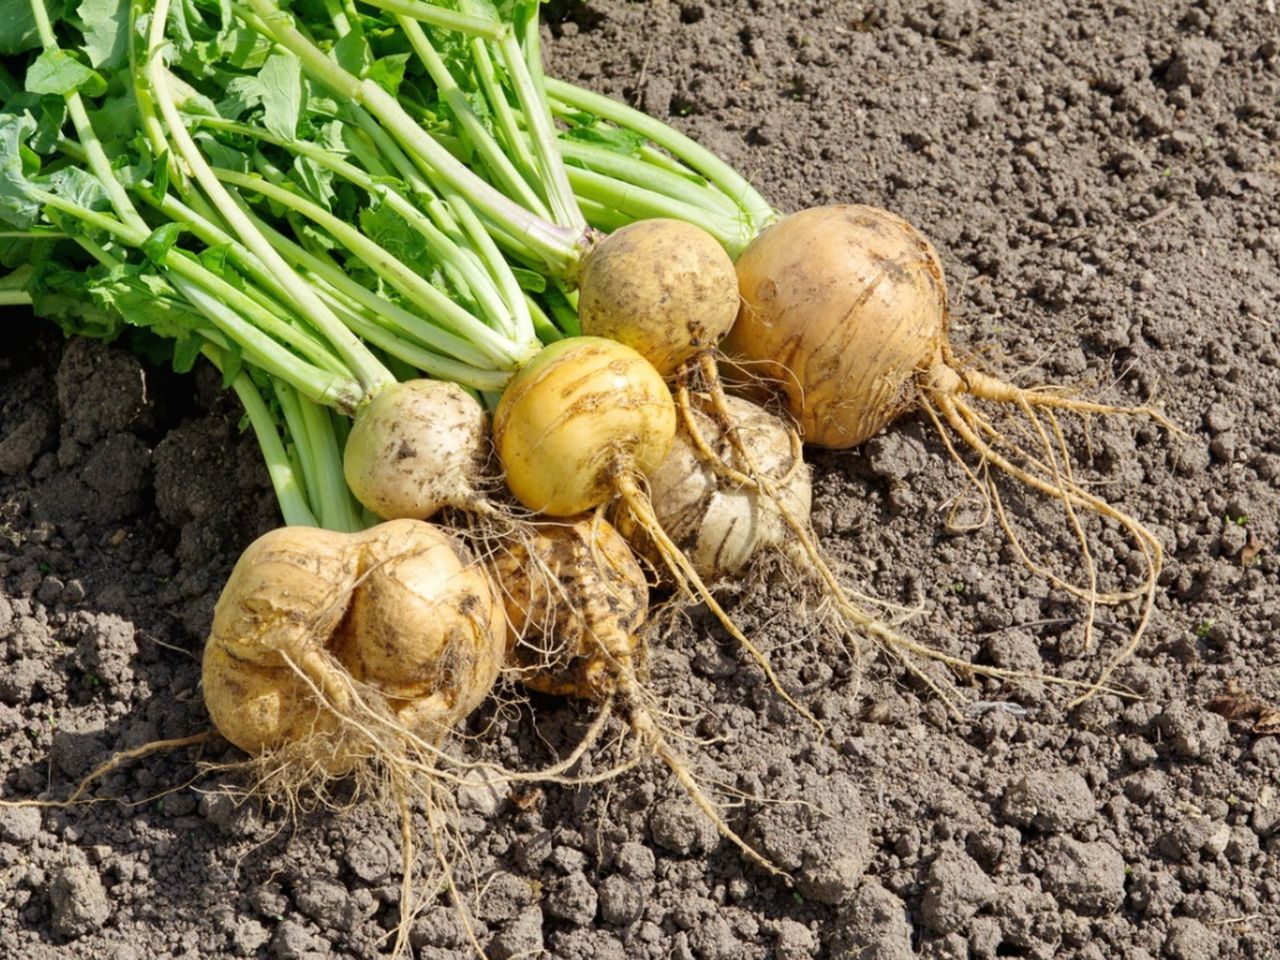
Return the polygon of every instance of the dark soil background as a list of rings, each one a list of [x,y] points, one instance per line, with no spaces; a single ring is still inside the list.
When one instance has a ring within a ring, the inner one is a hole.
[[[1183,2],[624,2],[550,5],[547,54],[552,72],[639,104],[723,153],[784,209],[845,199],[885,205],[911,219],[938,245],[954,295],[953,339],[961,353],[1024,384],[1058,382],[1114,403],[1162,402],[1185,439],[1134,420],[1071,427],[1083,479],[1158,531],[1169,552],[1150,635],[1121,676],[1143,699],[1099,698],[1071,713],[1055,690],[974,682],[962,723],[896,662],[870,653],[862,670],[803,626],[791,588],[769,579],[735,606],[789,684],[829,725],[827,742],[773,696],[757,670],[698,615],[655,650],[653,686],[686,716],[701,776],[724,789],[731,821],[799,879],[793,890],[748,865],[698,817],[661,767],[648,763],[603,787],[463,790],[455,828],[468,856],[459,866],[490,956],[765,958],[1266,958],[1280,956],[1280,743],[1206,709],[1228,680],[1280,704],[1280,327],[1280,19],[1273,0]],[[278,522],[256,450],[212,376],[178,379],[114,347],[70,342],[18,314],[5,315],[0,362],[0,795],[65,797],[79,777],[115,750],[205,729],[197,658],[219,588],[242,546]],[[370,808],[288,822],[279,812],[232,804],[195,762],[235,758],[219,746],[134,763],[97,785],[98,804],[67,810],[0,809],[0,958],[369,957],[382,950],[399,902],[395,821]],[[905,419],[860,452],[817,455],[816,527],[864,590],[925,609],[908,627],[916,638],[980,662],[1088,678],[1123,644],[1135,611],[1104,609],[1098,651],[1082,649],[1081,607],[1022,570],[997,527],[951,537],[943,522],[965,479],[924,417]],[[505,763],[545,763],[570,746],[591,712],[553,701],[484,710],[465,749]],[[1004,486],[1036,558],[1079,574],[1061,514]],[[413,947],[420,958],[466,956],[453,912],[442,897],[414,925]],[[1108,576],[1136,569],[1130,545],[1101,532],[1098,562]],[[603,751],[583,773],[617,759]]]

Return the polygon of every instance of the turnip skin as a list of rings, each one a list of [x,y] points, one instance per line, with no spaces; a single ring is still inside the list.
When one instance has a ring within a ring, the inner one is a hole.
[[[487,461],[489,449],[486,414],[480,403],[458,385],[443,381],[420,379],[391,385],[378,393],[357,415],[347,441],[343,461],[344,476],[354,496],[381,519],[429,519],[445,507],[473,510],[482,499],[476,488]]]
[[[611,233],[589,253],[581,270],[578,308],[583,334],[612,338],[637,350],[666,378],[674,374],[681,365],[700,352],[713,350],[733,325],[739,308],[738,285],[732,260],[716,240],[702,229],[684,221],[656,218],[634,222]]]
[[[620,479],[655,468],[667,454],[675,434],[676,416],[673,398],[661,376],[636,350],[619,343],[599,337],[575,337],[551,343],[520,371],[504,393],[494,417],[494,441],[511,493],[527,508],[555,517],[567,517],[585,512],[613,498]]]
[[[223,735],[253,755],[288,748],[292,760],[331,776],[348,768],[325,755],[336,748],[328,735],[372,740],[340,747],[344,757],[394,756],[397,728],[409,737],[427,734],[437,737],[468,713],[488,693],[500,667],[507,632],[501,606],[482,567],[470,559],[451,536],[421,521],[397,520],[351,535],[301,526],[280,527],[260,537],[243,552],[219,598],[204,656],[204,695],[212,720]],[[342,725],[341,720],[359,716],[374,726]]]
[[[202,671],[205,701],[215,726],[222,736],[246,753],[253,754],[327,730],[333,726],[303,681],[287,666],[268,667],[236,659],[220,644],[208,644],[204,650]]]
[[[504,659],[506,628],[502,607],[484,569],[453,536],[429,524],[402,520],[385,523],[369,532],[361,542],[361,579],[351,601],[338,650],[339,658],[357,680],[374,684],[393,700],[412,701],[415,720],[418,724],[429,718],[436,727],[447,730],[476,709],[492,687]]]
[[[827,448],[857,447],[917,403],[916,377],[938,359],[945,341],[947,296],[940,263],[933,246],[904,219],[877,208],[855,205],[817,207],[788,216],[764,230],[740,257],[736,265],[742,304],[738,319],[725,342],[725,352],[749,363],[751,372],[776,380],[805,442]]]
[[[787,550],[794,537],[775,502],[758,489],[717,468],[722,463],[741,475],[750,473],[718,419],[696,401],[686,406],[700,442],[706,444],[712,456],[708,458],[683,422],[667,458],[647,476],[655,514],[676,545],[688,555],[699,575],[709,583],[720,583],[745,569],[753,559],[767,552]],[[785,423],[752,402],[736,397],[726,397],[727,413],[743,444],[752,452],[755,469],[775,483],[790,514],[807,522],[812,504],[811,475]],[[619,527],[646,556],[652,552],[651,544],[620,510]]]
[[[298,526],[287,526],[268,531],[242,552],[216,603],[208,645],[219,645],[236,661],[266,668],[288,667],[287,660],[299,665],[325,651],[344,615],[359,575],[359,557],[350,549],[364,534],[344,534]]]
[[[641,648],[637,635],[648,614],[648,587],[644,572],[619,532],[605,520],[593,515],[556,522],[538,522],[528,537],[507,547],[495,558],[495,578],[503,584],[505,608],[510,631],[511,662],[524,686],[539,692],[602,702],[615,692],[620,677],[628,677],[636,670]]]

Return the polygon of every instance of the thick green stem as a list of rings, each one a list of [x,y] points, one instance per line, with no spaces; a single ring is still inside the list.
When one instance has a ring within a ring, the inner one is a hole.
[[[470,42],[473,73],[492,112],[510,158],[528,182],[537,184],[537,165],[522,133],[514,112],[504,94],[486,42],[473,38]],[[470,8],[470,0],[463,0],[464,9]]]
[[[335,263],[307,250],[259,220],[259,227],[278,250],[297,267],[314,275],[319,281],[378,319],[380,325],[401,339],[410,338],[434,353],[455,359],[471,368],[491,370],[490,359],[467,340],[427,323],[398,305],[378,295],[355,281]],[[362,331],[353,328],[353,332],[364,338]],[[386,343],[375,343],[383,349],[387,349]]]
[[[734,256],[745,248],[739,223],[713,216],[706,211],[652,190],[626,183],[582,168],[569,167],[570,181],[579,195],[594,200],[614,209],[632,220],[666,217],[682,220],[695,224],[713,236]]]
[[[195,261],[171,255],[167,264],[178,275],[173,278],[174,287],[194,306],[243,349],[248,360],[268,373],[292,384],[302,393],[316,402],[331,405],[349,415],[353,414],[363,398],[363,391],[354,380],[332,374],[301,360],[244,320],[234,310],[227,307],[224,297],[235,289],[220,281],[208,284],[213,290],[207,289],[185,272],[199,276],[201,271],[194,269]],[[203,270],[205,280],[212,276]]]
[[[577,232],[585,229],[585,221],[576,201],[559,152],[549,110],[541,88],[534,80],[529,70],[516,37],[510,34],[498,44],[511,82],[530,134],[533,149],[556,222]]]
[[[257,193],[292,210],[322,227],[370,268],[441,325],[448,327],[488,355],[497,366],[522,362],[525,358],[512,344],[455,303],[379,245],[366,237],[357,229],[311,201],[258,177],[218,168],[214,174],[221,180],[240,189]]]
[[[756,232],[777,218],[778,214],[744,177],[713,153],[683,134],[642,112],[606,97],[548,76],[545,87],[552,97],[576,109],[606,120],[619,126],[637,132],[669,152],[718,187],[747,213]]]
[[[499,288],[484,268],[483,262],[469,250],[461,248],[416,206],[388,183],[377,180],[357,167],[310,143],[280,139],[261,129],[229,121],[205,121],[210,125],[243,135],[279,145],[293,154],[304,156],[383,201],[412,227],[427,244],[433,257],[449,272],[456,275],[463,293],[474,297],[483,315],[493,327],[514,338],[518,338],[517,326]],[[500,263],[500,274],[510,274],[506,262]]]
[[[380,317],[366,315],[341,302],[336,294],[326,295],[326,299],[352,330],[368,342],[407,364],[416,371],[435,379],[446,380],[478,390],[501,391],[514,375],[511,371],[499,371],[471,366],[432,352],[403,338],[380,321]]]
[[[285,523],[289,525],[318,526],[317,519],[308,503],[306,493],[280,438],[276,422],[249,374],[241,370],[233,379],[231,385],[244,408],[262,453],[271,483]],[[225,371],[226,361],[221,351],[207,344],[201,351],[220,371]]]
[[[303,360],[279,344],[273,334],[288,342],[298,331],[272,315],[239,290],[207,269],[186,252],[171,248],[163,256],[161,264],[175,288],[198,310],[252,357],[254,364],[293,383],[318,402],[331,404],[349,413],[353,412],[363,391],[354,380]],[[150,235],[136,231],[105,214],[89,210],[59,196],[33,189],[32,196],[52,208],[106,232],[132,247],[140,248]],[[82,239],[81,244],[92,251],[94,247]],[[244,320],[245,316],[253,317],[257,324]]]
[[[694,182],[687,176],[683,176],[636,158],[625,156],[589,143],[562,138],[558,144],[561,154],[564,158],[592,171],[634,186],[640,186],[703,210],[720,221],[741,222],[744,216],[743,211],[718,190]]]
[[[431,177],[449,186],[448,192],[458,193],[481,214],[523,241],[559,273],[572,274],[582,254],[586,238],[584,233],[562,228],[530,213],[477,176],[432,138],[389,93],[368,79],[360,80],[332,60],[295,27],[291,18],[270,0],[247,0],[257,17],[250,22],[261,26],[273,40],[299,57],[305,72],[340,96],[360,103],[409,151],[411,158]]]
[[[550,215],[542,200],[523,177],[484,126],[449,70],[432,45],[417,21],[400,15],[397,20],[439,91],[443,95],[459,125],[462,137],[479,155],[482,162],[501,190],[535,214],[545,217]],[[373,0],[376,6],[383,0]]]
[[[321,524],[328,529],[350,532],[362,529],[363,525],[346,483],[342,467],[342,456],[329,412],[326,408],[312,403],[301,403],[301,410],[306,432],[307,448],[315,473],[311,486],[312,500],[317,506]]]
[[[253,309],[248,316],[284,342],[291,345],[321,368],[345,377],[349,373],[341,360],[333,354],[328,345],[292,319],[281,303],[288,300],[287,294],[253,254],[218,227],[169,194],[158,200],[146,189],[141,194],[146,200],[171,219],[185,223],[195,236],[210,246],[225,245],[233,258],[262,288],[248,283],[240,293],[252,300],[263,313]]]
[[[418,0],[365,0],[373,6],[432,26],[459,32],[469,36],[496,42],[509,34],[507,25],[489,18],[479,17],[461,13]]]
[[[168,75],[161,56],[170,0],[156,0],[149,25],[145,75],[175,148],[228,225],[250,251],[271,269],[277,271],[280,283],[289,292],[297,313],[315,326],[335,347],[366,393],[370,395],[395,380],[369,351],[326,308],[312,289],[292,271],[248,220],[213,172],[190,135],[169,92]]]
[[[113,208],[122,221],[134,229],[146,230],[147,226],[134,208],[123,186],[115,176],[110,160],[97,137],[79,93],[73,90],[63,96],[79,139],[86,152],[91,170],[99,180]],[[59,49],[46,8],[43,0],[28,0],[43,49],[50,51]]]

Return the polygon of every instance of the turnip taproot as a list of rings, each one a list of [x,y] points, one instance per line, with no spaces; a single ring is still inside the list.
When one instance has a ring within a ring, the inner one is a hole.
[[[652,698],[639,678],[647,653],[641,633],[648,609],[647,582],[625,539],[596,511],[588,516],[538,523],[534,536],[501,552],[495,559],[495,579],[504,585],[507,619],[511,633],[510,669],[523,684],[538,691],[587,699],[606,708],[619,707],[640,746],[662,760],[693,802],[707,815],[722,835],[770,873],[783,873],[733,831],[713,801],[702,790],[687,759],[671,746],[651,707]]]
[[[794,429],[748,400],[726,395],[714,374],[706,380],[708,394],[691,393],[683,386],[677,390],[682,422],[669,457],[649,477],[654,512],[708,583],[718,584],[742,575],[748,564],[768,556],[779,558],[799,595],[813,594],[814,621],[838,637],[868,637],[885,647],[957,714],[961,712],[951,696],[918,666],[915,658],[939,661],[962,672],[1013,681],[1032,680],[1072,687],[1085,686],[1077,682],[968,663],[903,635],[894,625],[869,612],[872,606],[890,606],[850,589],[832,567],[811,526],[809,470],[801,458],[801,443]],[[623,506],[619,511],[619,526],[644,554],[652,548],[641,530],[633,527]],[[862,655],[858,640],[853,640],[854,656]]]
[[[617,678],[639,670],[640,632],[648,616],[648,585],[644,572],[625,540],[596,513],[587,516],[534,523],[531,537],[498,548],[494,560],[495,580],[501,583],[511,638],[507,667],[528,688],[548,694],[604,701],[616,690]]]

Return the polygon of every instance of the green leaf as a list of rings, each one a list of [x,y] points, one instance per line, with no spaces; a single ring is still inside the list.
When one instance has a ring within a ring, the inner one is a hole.
[[[148,328],[157,335],[175,339],[206,328],[209,323],[183,298],[179,297],[166,280],[152,272],[155,268],[148,266],[126,265],[107,271],[94,271],[89,288],[95,302],[104,309],[116,312],[125,322],[133,326]]]
[[[176,222],[168,222],[154,230],[151,234],[143,243],[141,248],[145,256],[158,266],[163,266],[165,258],[182,233],[184,228],[183,224]]]
[[[0,290],[8,291],[19,290],[25,290],[31,282],[35,269],[31,263],[24,263],[0,277]]]
[[[221,352],[222,356],[222,385],[224,389],[229,389],[244,367],[242,355],[237,345],[232,350],[224,348]]]
[[[518,267],[512,266],[512,272],[520,287],[524,290],[534,293],[543,293],[546,289],[546,278],[537,272]]]
[[[370,65],[373,59],[368,43],[363,33],[356,31],[351,31],[335,43],[332,50],[332,55],[339,65],[349,72],[356,76],[361,76]]]
[[[37,128],[28,145],[37,153],[47,155],[53,153],[61,136],[62,127],[66,123],[68,110],[65,98],[48,96],[40,99],[40,110]]]
[[[424,238],[386,204],[376,200],[373,205],[361,210],[359,214],[360,227],[367,237],[382,247],[393,256],[422,276],[428,277],[437,269],[431,258]]]
[[[23,230],[35,223],[39,216],[40,204],[30,196],[30,182],[23,164],[22,149],[25,140],[36,128],[36,121],[28,114],[21,115],[3,114],[0,118],[0,219]]]
[[[267,130],[280,137],[291,140],[296,137],[298,120],[301,112],[302,85],[301,80],[301,64],[297,57],[287,53],[276,53],[269,57],[258,75],[264,112],[263,123]]]
[[[209,62],[220,61],[228,66],[245,70],[256,70],[264,65],[273,48],[271,41],[255,31],[242,27],[233,20],[236,25],[226,32],[213,46],[213,52],[208,58]]]
[[[332,184],[334,175],[332,171],[305,157],[298,157],[293,164],[290,177],[297,182],[303,193],[327,209],[331,209],[335,194]]]
[[[600,124],[587,126],[573,126],[564,133],[566,139],[593,144],[615,153],[627,156],[636,156],[647,143],[645,138],[634,132]]]
[[[168,192],[170,172],[169,167],[169,156],[167,151],[156,158],[152,166],[152,178],[149,184],[140,186],[139,189],[157,203],[161,202]]]
[[[109,209],[110,203],[105,190],[98,178],[88,171],[79,167],[64,167],[37,182],[53,193],[68,200],[82,208],[99,211]]]
[[[97,96],[106,91],[106,82],[101,75],[78,61],[68,52],[59,48],[44,49],[27,70],[25,89],[30,93],[63,95],[82,90],[89,96]]]
[[[173,347],[172,367],[175,373],[182,374],[190,372],[200,354],[201,349],[205,342],[202,337],[194,335],[186,335],[178,338]]]
[[[398,94],[400,86],[404,79],[405,69],[409,56],[408,54],[398,54],[380,58],[373,63],[367,71],[366,78],[372,81],[394,96]]]
[[[0,0],[0,54],[9,55],[39,48],[41,43],[29,0]],[[46,0],[46,9],[51,22],[55,24],[61,20],[65,11],[63,0]]]
[[[194,137],[200,145],[202,151],[211,165],[243,173],[248,172],[250,166],[249,159],[243,152],[224,145],[208,132],[198,131]]]
[[[123,328],[123,319],[114,308],[97,303],[92,295],[93,276],[90,271],[68,268],[46,260],[37,269],[35,278],[28,287],[33,299],[33,310],[37,316],[52,320],[67,333],[105,340],[113,340]]]
[[[203,249],[197,258],[202,265],[212,273],[222,277],[228,270],[228,259],[230,252],[230,244],[223,243]]]
[[[83,48],[94,68],[114,68],[122,64],[127,56],[128,44],[128,21],[130,5],[129,0],[82,0],[78,9],[78,15],[83,23],[84,41]]]
[[[90,120],[99,139],[110,154],[123,149],[136,137],[141,126],[135,100],[131,91],[129,93],[105,97],[100,102],[98,108],[89,110]]]
[[[216,104],[218,114],[228,119],[237,120],[247,111],[259,105],[263,99],[262,83],[258,77],[236,77],[226,85],[224,98]]]

